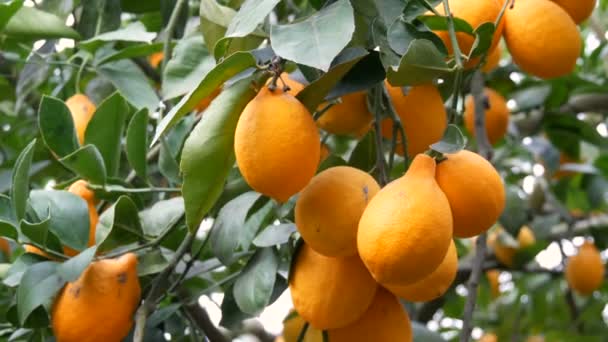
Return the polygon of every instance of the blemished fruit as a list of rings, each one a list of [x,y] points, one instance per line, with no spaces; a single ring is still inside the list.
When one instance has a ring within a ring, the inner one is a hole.
[[[320,158],[320,138],[317,128],[310,112],[294,96],[279,89],[272,91],[264,87],[256,97],[247,104],[238,121],[235,133],[235,140],[234,145],[237,163],[244,178],[253,189],[261,193],[269,196],[280,202],[285,202],[293,195],[303,189],[314,175],[317,169]]]
[[[366,312],[355,322],[345,327],[338,329],[329,330],[328,335],[329,341],[334,342],[411,342],[413,338],[411,323],[408,315],[396,297],[385,289],[379,288],[372,303]]]
[[[297,81],[296,81],[292,78],[290,76],[287,72],[283,72],[282,74],[281,72],[280,78],[277,82],[277,88],[281,90],[282,90],[283,86],[285,86],[289,87],[288,93],[294,96],[295,96],[306,87],[301,83]],[[268,79],[265,85],[269,85],[272,79]]]
[[[485,23],[495,23],[501,10],[501,2],[497,0],[471,1],[466,0],[449,0],[450,11],[453,16],[464,20],[471,25],[474,30]],[[469,55],[474,44],[475,40],[475,36],[462,32],[456,32],[457,41],[461,52],[465,55]],[[442,31],[434,31],[443,41],[450,54],[453,54],[453,47],[448,30]],[[492,50],[499,42],[502,34],[504,23],[502,19],[494,33],[491,48]],[[441,3],[435,7],[441,15],[445,15],[444,7]],[[479,59],[474,59],[467,63],[468,68],[474,66]]]
[[[297,342],[299,336],[304,326],[305,322],[303,318],[295,312],[291,312],[286,318],[283,322],[283,327],[284,325],[282,336],[285,342]],[[303,342],[322,342],[323,340],[322,331],[317,329],[310,325],[309,325],[304,336]]]
[[[500,296],[500,285],[499,281],[500,271],[495,269],[494,269],[486,271],[486,275],[489,285],[492,298],[496,298]]]
[[[129,253],[115,259],[107,259],[91,263],[78,279],[74,282],[69,283],[62,289],[53,306],[51,316],[53,332],[58,342],[79,342],[120,341],[127,336],[133,324],[133,316],[139,304],[141,291],[136,269],[137,261],[135,254]]]
[[[337,166],[325,170],[312,178],[311,182],[301,191],[295,206],[295,220],[297,228],[305,242],[314,250],[326,256],[334,257],[343,256],[351,256],[357,254],[357,232],[359,220],[368,203],[381,188],[371,175],[355,168],[346,166]]]
[[[319,330],[339,328],[346,326],[360,318],[372,302],[378,286],[358,256],[335,258],[326,257],[316,252],[304,243],[298,252],[289,277],[289,286],[295,310],[301,315],[303,319]]]
[[[65,103],[69,110],[72,116],[78,140],[81,145],[84,143],[85,133],[88,124],[92,118],[96,110],[96,106],[86,95],[82,94],[76,94],[66,100]]]
[[[452,216],[448,200],[435,181],[435,160],[424,154],[419,154],[414,159],[405,175],[389,184],[378,192],[365,210],[359,224],[357,243],[359,253],[363,261],[373,276],[379,283],[387,285],[406,285],[415,283],[430,275],[442,262],[449,248],[452,237]]]
[[[413,284],[404,286],[387,286],[387,289],[399,297],[411,302],[424,302],[432,300],[441,296],[449,289],[456,276],[458,268],[458,257],[456,247],[453,241],[452,241],[442,263],[428,276]]]
[[[493,333],[486,333],[477,341],[480,342],[498,342],[498,336]]]
[[[482,68],[481,68],[485,73],[489,73],[498,67],[501,57],[502,53],[502,49],[499,43],[488,55],[486,61],[486,62]]]
[[[475,236],[489,229],[498,219],[504,209],[506,200],[504,185],[500,176],[492,164],[478,154],[465,150],[452,154],[445,154],[446,159],[437,164],[436,177],[437,183],[449,201],[453,218],[454,237],[464,238]]]
[[[534,244],[536,241],[533,231],[527,226],[522,226],[517,236],[518,248],[502,245],[499,238],[503,228],[496,229],[493,233],[489,235],[487,245],[493,249],[496,257],[501,263],[510,267],[513,267],[514,263],[514,257],[518,249],[525,248]]]
[[[362,137],[370,130],[373,118],[368,109],[367,102],[367,92],[357,92],[341,96],[341,102],[332,106],[317,119],[317,125],[324,130],[330,133],[340,135],[349,135],[357,137]],[[321,105],[320,108],[324,107],[326,105]]]
[[[516,2],[513,8],[508,8],[505,15],[505,22],[504,35],[507,46],[515,63],[525,72],[541,78],[548,79],[564,76],[571,73],[574,69],[582,47],[582,41],[576,25],[565,10],[555,3],[549,0],[526,0]]]
[[[489,142],[494,144],[501,140],[506,135],[508,127],[510,112],[508,108],[506,99],[500,94],[494,90],[486,87],[484,91],[489,107],[485,111],[485,126]],[[465,126],[472,136],[476,135],[474,122],[475,118],[475,105],[473,95],[468,95],[465,101],[465,107],[464,120]]]
[[[579,249],[577,254],[569,258],[566,265],[565,274],[566,279],[570,287],[578,293],[582,295],[590,295],[602,285],[605,273],[605,269],[599,251],[592,242],[585,242]]]
[[[97,211],[95,207],[95,201],[96,201],[94,192],[87,187],[87,182],[83,180],[78,180],[71,185],[68,189],[68,191],[77,195],[84,199],[87,203],[89,215],[89,236],[88,247],[95,245],[96,228],[99,218]],[[69,247],[64,246],[64,254],[71,257],[77,255],[79,252]]]
[[[404,127],[407,141],[407,154],[412,157],[427,150],[431,144],[440,141],[447,126],[447,117],[443,101],[439,92],[435,86],[431,85],[413,86],[404,92],[404,88],[400,87],[394,87],[386,82],[387,90],[396,111]],[[382,136],[388,139],[392,139],[393,135],[393,123],[391,119],[386,119],[382,121]],[[398,134],[396,152],[403,156],[403,150],[401,142],[401,138]]]
[[[584,21],[591,16],[596,4],[596,0],[552,0],[556,3],[562,7],[570,16],[577,25]]]

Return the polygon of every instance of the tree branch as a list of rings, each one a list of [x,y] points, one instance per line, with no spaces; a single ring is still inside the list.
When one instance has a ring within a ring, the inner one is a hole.
[[[188,314],[192,317],[197,326],[203,331],[210,342],[229,342],[228,338],[211,322],[210,318],[207,312],[197,303],[188,303],[189,298],[189,294],[186,289],[180,287],[179,292],[179,297],[181,301],[185,303],[184,308]]]
[[[568,113],[572,112],[576,113],[585,112],[595,112],[604,113],[608,111],[608,94],[602,93],[592,93],[586,94],[574,95],[570,97],[567,103],[563,105],[559,110],[560,113]]]
[[[460,338],[460,342],[466,342],[470,341],[472,326],[472,318],[476,303],[477,295],[477,290],[480,278],[486,250],[486,233],[483,233],[478,236],[476,243],[476,252],[471,271],[467,287],[468,291],[468,296],[465,304],[463,318],[463,326]]]

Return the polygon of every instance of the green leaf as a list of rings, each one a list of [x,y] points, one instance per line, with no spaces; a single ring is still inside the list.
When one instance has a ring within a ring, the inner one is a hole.
[[[119,92],[115,93],[103,101],[96,110],[88,125],[85,132],[85,144],[92,144],[96,146],[103,158],[108,176],[115,176],[119,169],[122,135],[126,117],[129,111],[129,106]]]
[[[466,137],[465,137],[457,126],[453,124],[449,124],[440,141],[435,143],[430,146],[430,148],[436,151],[441,153],[446,154],[456,153],[462,150],[466,147],[467,141]]]
[[[45,217],[42,221],[33,223],[25,220],[21,220],[19,227],[23,237],[27,238],[28,242],[32,242],[54,251],[61,252],[62,248],[61,244],[58,238],[53,234],[49,232],[50,220],[50,212],[46,212]]]
[[[182,184],[182,179],[180,173],[180,168],[175,156],[171,153],[171,149],[169,143],[165,139],[161,138],[160,147],[160,151],[159,155],[158,164],[159,170],[163,176],[167,178],[171,183],[178,184]]]
[[[214,223],[210,237],[211,246],[215,256],[225,265],[229,265],[236,250],[239,244],[240,235],[244,227],[249,210],[260,196],[260,193],[251,192],[247,192],[228,202],[220,211]]]
[[[288,242],[290,237],[297,231],[295,224],[291,223],[285,223],[287,224],[271,225],[260,232],[253,241],[253,244],[258,247],[270,247],[282,244]]]
[[[15,218],[18,220],[24,219],[29,191],[29,173],[32,161],[36,140],[31,141],[20,154],[15,163],[12,176],[11,201],[11,206],[14,210]]]
[[[248,51],[253,50],[259,47],[261,43],[265,40],[265,37],[258,35],[253,35],[253,34],[246,37],[225,37],[218,40],[214,47],[213,54],[214,58],[219,61],[225,57],[231,55],[236,52],[243,51]]]
[[[225,35],[227,37],[243,37],[253,32],[264,19],[281,0],[246,0],[241,6],[238,12],[232,19]]]
[[[200,3],[200,18],[201,22],[200,26],[206,45],[210,48],[214,48],[218,40],[224,37],[228,26],[229,26],[232,19],[236,13],[232,8],[220,5],[216,0],[202,0]]]
[[[140,223],[136,205],[129,197],[123,195],[118,199],[114,205],[103,212],[99,219],[96,232],[96,244],[100,252],[107,251],[117,247],[136,242],[143,239],[142,227]]]
[[[322,76],[310,84],[297,94],[297,98],[312,112],[314,112],[319,104],[323,102],[325,97],[332,89],[356,64],[368,54],[366,50],[358,48],[351,49],[347,49],[336,58],[330,70]]]
[[[126,155],[129,163],[139,177],[143,179],[147,179],[147,162],[146,158],[148,143],[148,138],[147,131],[149,119],[147,109],[143,108],[134,114],[127,128],[126,137]]]
[[[156,143],[162,134],[168,129],[174,125],[186,114],[193,110],[199,102],[210,95],[226,81],[246,69],[256,65],[256,61],[253,55],[248,52],[240,52],[232,55],[215,66],[202,80],[197,87],[184,96],[180,101],[161,121],[158,125],[153,139],[152,144]]]
[[[151,55],[153,53],[162,51],[164,45],[161,41],[157,43],[147,44],[143,44],[131,45],[113,53],[109,54],[98,60],[94,64],[98,66],[111,62],[129,58],[140,57]]]
[[[206,213],[210,210],[221,194],[227,176],[235,161],[234,150],[234,133],[239,116],[246,105],[256,94],[251,85],[251,79],[244,79],[223,91],[211,104],[186,141],[182,152],[181,169],[184,179],[182,191],[186,204],[186,223],[191,231],[195,231]]]
[[[446,340],[441,337],[438,333],[428,330],[425,325],[415,321],[411,321],[413,337],[413,342],[446,342]]]
[[[510,233],[517,233],[520,227],[528,221],[528,216],[526,203],[523,198],[519,194],[519,189],[515,186],[508,186],[506,190],[506,206],[499,220],[500,224]]]
[[[15,287],[19,285],[22,277],[26,270],[31,266],[41,261],[48,261],[43,257],[36,254],[26,253],[19,256],[13,263],[9,269],[7,274],[2,283],[7,286],[11,287]]]
[[[100,33],[115,30],[119,28],[121,24],[121,0],[80,0],[82,11],[77,25],[77,29],[86,40]]]
[[[29,39],[58,38],[69,38],[77,40],[80,39],[80,34],[71,28],[66,26],[63,20],[54,15],[37,9],[32,7],[21,7],[10,19],[4,28],[4,33],[10,36],[14,36]]]
[[[269,303],[276,279],[276,273],[278,269],[279,259],[272,248],[264,248],[257,251],[245,267],[235,282],[233,289],[234,298],[239,308],[244,312],[253,315],[259,314]]]
[[[331,167],[340,166],[345,166],[349,164],[341,157],[333,154],[331,154],[319,165],[318,172],[321,172]]]
[[[272,26],[270,37],[272,47],[279,56],[292,61],[326,71],[328,70],[332,61],[338,54],[351,40],[355,27],[353,8],[348,0],[338,0],[304,20],[293,24]]]
[[[432,15],[430,16],[423,16],[419,18],[427,27],[434,31],[448,31],[448,21],[446,16],[438,16]],[[469,35],[473,36],[475,35],[474,28],[466,21],[460,18],[454,17],[453,19],[455,31],[465,33]]]
[[[156,33],[148,32],[145,27],[141,22],[137,21],[130,24],[123,28],[117,30],[104,33],[93,37],[80,43],[81,47],[86,50],[93,51],[101,46],[105,42],[117,41],[128,42],[142,42],[150,44],[156,36]]]
[[[87,145],[82,147],[74,152],[58,160],[68,168],[73,171],[81,177],[96,184],[105,184],[106,178],[106,170],[103,158],[101,154],[94,145]]]
[[[124,59],[118,61],[107,63],[96,67],[96,69],[99,74],[111,82],[128,101],[138,109],[146,108],[150,111],[154,110],[158,107],[159,99],[143,71],[131,60]]]
[[[389,28],[387,34],[387,38],[390,46],[394,51],[400,55],[406,54],[412,42],[417,39],[425,39],[431,41],[442,53],[447,54],[447,51],[442,41],[438,36],[424,28],[419,28],[412,24],[404,21],[400,19],[395,21]]]
[[[138,257],[137,273],[139,277],[158,273],[165,269],[169,262],[158,248],[153,250],[149,251]]]
[[[52,299],[63,286],[64,283],[56,272],[57,270],[57,263],[48,261],[35,264],[28,268],[23,275],[17,291],[17,308],[19,321],[22,325],[34,310],[40,306],[50,307],[52,303]]]
[[[184,201],[182,197],[176,197],[170,199],[157,202],[149,208],[139,213],[139,215],[142,225],[144,233],[148,236],[157,237],[168,228],[172,226],[184,216]]]
[[[60,157],[65,156],[77,150],[79,146],[73,121],[70,111],[63,101],[56,98],[44,95],[39,106],[38,121],[40,132],[45,143],[50,150]]]
[[[401,59],[398,67],[393,66],[389,67],[387,74],[387,78],[390,84],[394,86],[416,85],[429,83],[451,71],[445,61],[445,55],[440,52],[431,41],[424,39],[417,39],[412,41],[406,53]]]
[[[375,132],[371,129],[357,144],[353,150],[350,156],[348,164],[353,167],[362,170],[367,171],[371,171],[376,164],[377,154],[376,150],[375,137]]]
[[[2,32],[6,25],[16,12],[21,8],[23,4],[23,0],[14,0],[6,3],[0,3],[0,32]]]
[[[162,94],[164,99],[169,99],[186,94],[197,86],[209,71],[213,69],[216,64],[214,59],[209,54],[200,35],[195,35],[180,40],[176,46],[172,57],[167,64],[163,75]]]
[[[88,206],[85,200],[78,196],[67,191],[45,190],[33,190],[30,194],[30,203],[33,208],[39,217],[46,217],[47,210],[50,215],[49,230],[55,234],[61,241],[64,245],[80,251],[88,247],[90,226]]]
[[[10,222],[5,221],[1,219],[0,220],[0,235],[1,237],[5,237],[16,241],[18,237],[18,235],[16,227]]]
[[[97,250],[97,246],[93,246],[83,251],[79,254],[77,256],[73,257],[68,260],[57,266],[57,273],[63,281],[72,282],[76,281],[80,276],[85,269],[90,265],[94,258]]]
[[[475,29],[475,34],[476,38],[470,53],[469,59],[480,56],[485,53],[489,51],[493,41],[493,37],[495,30],[494,23],[486,22],[481,25]]]

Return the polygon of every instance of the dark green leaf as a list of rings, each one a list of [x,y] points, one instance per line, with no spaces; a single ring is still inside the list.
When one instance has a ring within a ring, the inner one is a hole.
[[[156,202],[153,206],[139,213],[139,216],[142,223],[143,231],[147,236],[158,236],[168,228],[172,226],[184,216],[184,201],[182,197],[177,197],[170,199]]]
[[[57,273],[63,281],[72,282],[76,281],[93,260],[98,247],[94,246],[83,251],[79,254],[77,256],[73,257],[68,260],[57,266]]]
[[[387,78],[390,84],[394,86],[416,85],[428,83],[450,72],[445,60],[445,55],[440,52],[431,41],[424,39],[416,39],[411,42],[406,54],[401,58],[399,66],[392,66],[388,69]]]
[[[127,128],[126,135],[126,155],[129,163],[139,177],[143,179],[147,179],[147,162],[146,158],[148,143],[148,138],[147,131],[149,118],[147,109],[143,108],[134,114]]]
[[[292,61],[326,71],[328,70],[332,61],[338,54],[351,40],[355,27],[353,9],[348,0],[339,0],[302,21],[286,25],[276,25],[271,27],[271,37],[272,47],[279,56]]]
[[[159,42],[159,43],[131,45],[111,54],[108,55],[99,60],[94,64],[99,65],[103,65],[103,64],[128,58],[141,57],[150,55],[153,53],[162,51],[163,47],[163,43]]]
[[[161,138],[160,146],[160,150],[158,162],[159,170],[163,176],[167,178],[171,183],[176,184],[182,184],[182,179],[180,173],[180,168],[178,162],[170,150],[170,146],[165,139]]]
[[[137,208],[131,199],[127,196],[121,196],[114,205],[106,210],[100,217],[96,232],[96,244],[100,251],[106,251],[121,246],[136,242],[143,238],[142,230],[138,215]]]
[[[114,31],[108,32],[95,36],[90,39],[81,42],[80,45],[84,49],[92,51],[101,46],[105,42],[117,41],[130,42],[142,42],[150,44],[156,36],[156,33],[148,32],[145,27],[141,22],[134,22],[125,27]]]
[[[441,140],[438,142],[431,145],[430,148],[438,152],[445,154],[455,153],[463,150],[466,146],[467,140],[460,130],[457,126],[453,124],[449,124]]]
[[[71,114],[67,106],[59,99],[47,96],[43,96],[39,108],[38,116],[40,132],[47,147],[59,157],[65,156],[77,150],[79,146]]]
[[[58,238],[49,231],[50,219],[49,212],[42,221],[33,223],[22,220],[19,227],[23,237],[27,238],[28,242],[35,243],[43,247],[48,250],[49,249],[57,252],[61,252],[62,247],[60,242]]]
[[[499,220],[502,226],[510,233],[516,233],[523,224],[527,223],[528,217],[526,203],[523,198],[519,194],[519,189],[515,186],[508,186],[506,193],[506,206]]]
[[[0,32],[2,32],[6,25],[14,14],[21,8],[23,4],[23,0],[14,0],[6,3],[0,3]]]
[[[33,265],[29,268],[24,273],[17,291],[17,305],[19,320],[21,324],[25,323],[30,314],[38,307],[42,305],[50,307],[53,298],[62,287],[64,283],[56,272],[57,266],[56,262],[41,262]]]
[[[270,247],[288,242],[291,235],[297,231],[295,224],[291,223],[286,223],[288,224],[271,225],[266,228],[260,233],[256,237],[253,241],[253,244],[258,247]]]
[[[80,0],[82,12],[78,21],[77,29],[85,39],[87,39],[104,32],[115,30],[119,28],[121,24],[121,0]]]
[[[36,140],[34,139],[20,154],[15,163],[12,177],[11,200],[11,206],[14,210],[15,218],[18,220],[24,219],[29,191],[29,174],[33,156]]]
[[[98,73],[111,82],[124,97],[133,105],[138,109],[147,108],[150,112],[158,107],[159,99],[143,71],[131,60],[124,59],[118,61],[107,63],[97,67]]]
[[[432,30],[437,31],[448,31],[448,22],[447,17],[443,16],[437,16],[433,15],[431,16],[423,16],[419,18],[422,22]],[[460,18],[455,17],[453,18],[455,31],[465,33],[469,35],[474,36],[474,28],[466,21]]]
[[[419,28],[412,24],[401,20],[397,20],[388,28],[387,38],[391,48],[400,55],[406,54],[411,45],[412,41],[419,39],[425,39],[430,41],[443,53],[448,53],[443,43],[439,37],[425,28]]]
[[[158,249],[154,249],[145,253],[143,256],[138,257],[137,271],[139,277],[158,273],[165,269],[169,262],[164,256],[162,252]]]
[[[262,42],[264,41],[265,37],[258,35],[253,35],[253,34],[246,37],[225,37],[217,41],[217,42],[213,51],[213,55],[216,60],[220,60],[227,56],[231,55],[236,52],[243,51],[250,51],[255,49],[259,47]]]
[[[105,184],[106,176],[106,171],[104,161],[101,154],[94,145],[87,145],[58,160],[81,177],[96,184]]]
[[[361,170],[368,171],[372,170],[376,164],[377,154],[376,150],[375,137],[375,132],[371,129],[357,144],[351,154],[349,158],[348,164],[353,167]]]
[[[4,28],[4,33],[10,36],[15,36],[30,39],[57,38],[63,38],[80,39],[80,34],[71,28],[66,26],[63,20],[54,15],[37,9],[32,7],[21,7],[10,19]]]
[[[256,28],[281,0],[246,0],[241,6],[238,12],[232,19],[225,34],[226,37],[243,37],[253,32]]]
[[[273,249],[274,248],[264,248],[257,251],[245,267],[234,284],[233,293],[236,303],[243,312],[254,315],[258,314],[268,305],[275,283],[279,260]]]
[[[181,168],[184,180],[182,191],[186,204],[186,222],[191,231],[196,230],[203,217],[212,207],[221,194],[227,176],[235,161],[234,150],[234,133],[240,114],[246,105],[256,94],[251,85],[251,79],[244,79],[223,91],[211,104],[200,121],[187,139],[182,153]]]
[[[475,34],[476,38],[470,53],[469,58],[477,57],[489,51],[493,41],[493,37],[495,29],[494,23],[486,22],[481,25],[475,29]]]

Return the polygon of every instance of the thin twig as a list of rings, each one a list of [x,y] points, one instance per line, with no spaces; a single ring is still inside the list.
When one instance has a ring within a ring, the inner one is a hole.
[[[171,52],[172,48],[171,43],[175,27],[177,23],[182,6],[187,2],[183,0],[177,0],[175,4],[165,31],[163,51],[162,70],[164,71],[167,63],[171,57]]]
[[[394,159],[394,153],[396,152],[397,144],[397,137],[395,134],[395,129],[397,129],[400,137],[401,147],[403,150],[404,166],[406,171],[409,165],[408,142],[404,125],[394,106],[394,105],[386,87],[383,85],[382,89],[383,93],[383,97],[385,108],[391,119],[393,123],[393,141],[391,145],[391,159]],[[392,169],[392,162],[389,164],[391,165],[389,169]]]
[[[472,77],[471,84],[471,93],[474,99],[475,115],[474,123],[475,129],[475,135],[479,154],[487,160],[491,160],[493,155],[493,150],[488,138],[486,127],[486,120],[485,116],[487,99],[484,93],[484,78],[483,74],[480,70],[476,70]]]
[[[383,147],[381,126],[382,114],[380,102],[381,102],[382,90],[382,83],[372,89],[369,95],[371,96],[371,108],[375,118],[374,123],[376,146],[376,170],[378,174],[378,183],[382,186],[386,185],[388,181],[386,166]]]
[[[448,27],[448,31],[451,43],[456,65],[458,69],[463,69],[463,64],[461,52],[458,42],[455,29],[455,25],[452,13],[451,13],[448,0],[443,0],[443,5]]]
[[[477,289],[478,287],[486,251],[486,242],[487,238],[486,233],[483,233],[478,236],[476,243],[475,257],[473,261],[472,269],[467,288],[468,290],[468,296],[465,304],[463,318],[463,326],[460,338],[460,342],[469,342],[471,337],[473,312],[475,308],[477,296]]]
[[[181,301],[185,303],[184,308],[193,319],[196,324],[204,333],[210,342],[229,342],[228,338],[215,326],[209,317],[208,313],[197,303],[187,303],[189,296],[188,291],[181,286],[179,293],[179,297]]]

